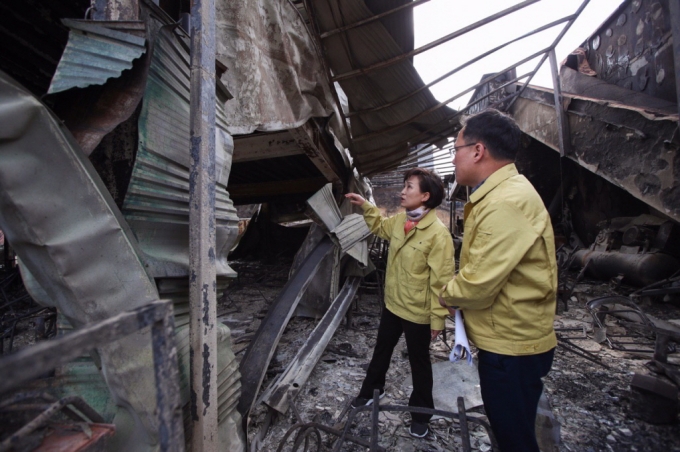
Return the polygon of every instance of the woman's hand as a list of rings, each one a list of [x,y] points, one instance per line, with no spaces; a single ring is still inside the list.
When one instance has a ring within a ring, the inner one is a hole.
[[[350,200],[351,204],[359,206],[363,205],[366,201],[361,195],[354,193],[349,193],[345,195],[346,198]]]
[[[438,336],[441,332],[441,330],[432,330],[431,328],[431,340],[432,342],[435,341]]]

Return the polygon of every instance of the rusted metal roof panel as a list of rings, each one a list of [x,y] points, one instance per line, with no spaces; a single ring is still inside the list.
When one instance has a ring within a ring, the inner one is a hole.
[[[60,60],[48,90],[48,95],[76,87],[83,88],[90,85],[103,85],[108,79],[119,77],[124,70],[132,68],[132,62],[146,52],[145,38],[131,34],[111,29],[98,24],[94,21],[81,21],[66,19],[61,21],[70,29],[68,43]],[[142,22],[138,23],[143,26]]]
[[[123,205],[123,213],[137,236],[144,251],[150,258],[150,270],[154,276],[186,276],[188,270],[189,180],[190,156],[189,104],[190,94],[190,60],[188,46],[168,29],[162,28],[156,39],[142,109],[139,120],[139,146],[130,184]],[[215,206],[217,244],[216,259],[218,275],[235,275],[227,263],[228,243],[238,232],[238,216],[226,188],[230,171],[233,146],[233,139],[225,132],[226,124],[222,106],[224,102],[218,102],[216,116],[216,196]]]
[[[428,89],[422,89],[425,85],[409,59],[405,56],[401,61],[384,68],[337,80],[349,101],[350,110],[348,114],[353,142],[351,150],[356,167],[364,174],[369,175],[398,165],[406,156],[411,146],[440,140],[452,127],[448,119],[456,113],[447,107],[435,108],[440,105]],[[329,66],[334,76],[350,73],[403,55],[403,49],[382,22],[377,21],[326,37],[321,42]],[[323,1],[307,3],[314,8],[312,15],[320,34],[367,19],[375,15],[363,0],[349,0],[343,2],[340,10],[336,2]],[[407,125],[394,129],[389,128],[412,119]],[[389,104],[417,91],[417,94],[400,101]],[[396,26],[401,29],[406,25],[402,19]]]

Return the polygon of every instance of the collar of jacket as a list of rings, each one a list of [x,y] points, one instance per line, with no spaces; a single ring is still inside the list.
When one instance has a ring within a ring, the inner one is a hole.
[[[471,203],[476,203],[500,184],[504,181],[519,174],[514,163],[510,163],[502,167],[489,176],[481,186],[471,194],[469,199]]]

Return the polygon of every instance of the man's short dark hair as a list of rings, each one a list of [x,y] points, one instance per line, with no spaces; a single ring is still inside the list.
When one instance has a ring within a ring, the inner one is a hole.
[[[501,160],[509,160],[514,161],[520,146],[521,136],[522,132],[514,120],[510,117],[494,109],[487,109],[475,115],[464,118],[463,123],[464,127],[463,132],[466,143],[480,142],[484,144],[494,159]]]
[[[444,196],[444,186],[440,176],[434,171],[423,168],[413,168],[405,172],[404,177],[404,182],[405,182],[414,175],[418,178],[420,191],[423,193],[429,192],[430,196],[428,200],[423,203],[428,209],[434,209],[440,205]]]

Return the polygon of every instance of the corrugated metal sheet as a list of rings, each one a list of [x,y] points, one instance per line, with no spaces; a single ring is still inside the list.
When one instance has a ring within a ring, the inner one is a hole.
[[[148,259],[149,270],[157,278],[160,296],[174,300],[182,396],[184,402],[189,401],[189,320],[188,297],[189,241],[189,192],[190,146],[189,114],[190,108],[190,60],[188,46],[167,27],[162,27],[156,38],[142,109],[139,120],[139,146],[130,183],[123,206],[123,212]],[[216,228],[216,265],[218,293],[224,290],[228,278],[236,274],[227,264],[227,256],[238,235],[238,216],[226,188],[230,172],[234,141],[226,131],[226,122],[223,109],[226,94],[218,91],[215,152],[216,168],[216,195],[215,206]],[[230,344],[230,331],[226,326],[218,325],[218,431],[221,447],[227,450],[241,450],[245,444],[240,416],[236,408],[241,389],[240,375]],[[190,442],[191,429],[185,430],[185,439]],[[188,408],[184,415],[188,423]]]
[[[76,87],[83,88],[87,86],[104,84],[109,78],[117,78],[124,70],[132,68],[132,62],[146,52],[145,38],[104,27],[94,21],[80,21],[65,19],[61,22],[70,29],[68,42],[55,72],[48,90],[48,95]],[[138,23],[143,26],[143,22]]]
[[[190,61],[188,47],[167,28],[162,28],[156,39],[142,109],[139,120],[139,147],[133,169],[131,181],[123,205],[123,212],[136,235],[144,252],[149,256],[149,269],[154,276],[187,276],[189,266],[189,186],[190,150],[189,112],[190,93]],[[238,216],[226,188],[230,172],[233,147],[233,141],[226,131],[226,123],[222,107],[223,102],[218,101],[216,139],[216,196],[215,205],[216,227],[216,262],[218,275],[236,275],[227,263],[227,255],[238,233]]]
[[[455,113],[446,107],[427,113],[432,108],[439,104],[427,88],[414,96],[383,109],[367,112],[350,117],[350,126],[354,143],[351,149],[356,167],[365,175],[373,174],[398,165],[405,157],[410,147],[417,144],[438,141],[442,137],[437,135],[452,128],[447,119]],[[397,30],[388,30],[385,23],[378,21],[327,37],[322,42],[328,64],[335,75],[342,74],[399,56],[405,51],[393,38],[392,34],[403,33],[404,19],[393,23]],[[423,87],[424,83],[408,58],[396,64],[338,82],[349,99],[350,113],[376,108],[407,95]],[[326,1],[313,2],[319,32],[323,33],[370,17],[374,15],[363,0],[346,0],[341,3]],[[421,114],[416,120],[401,128],[377,135],[373,133],[401,123]],[[399,5],[395,1],[393,7]]]
[[[369,236],[370,232],[362,215],[356,214],[351,214],[344,217],[341,223],[331,231],[338,238],[341,247],[344,252],[355,244]]]
[[[148,275],[133,236],[94,169],[60,121],[37,99],[0,71],[0,206],[0,225],[28,272],[22,271],[23,277],[30,273],[36,282],[26,287],[39,286],[44,293],[38,299],[47,298],[77,327],[112,317],[121,312],[143,306],[159,298],[155,285]],[[157,425],[155,413],[155,384],[153,366],[149,366],[152,355],[150,331],[146,330],[129,335],[98,350],[106,382],[119,407],[140,422],[126,430],[132,436],[137,434],[136,443],[120,450],[141,450],[153,443]]]
[[[310,216],[314,217],[316,216],[315,220],[329,231],[334,229],[342,222],[342,215],[333,196],[332,188],[332,184],[326,184],[326,185],[306,201],[311,209]]]

